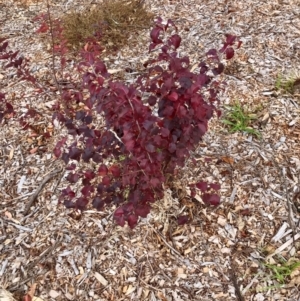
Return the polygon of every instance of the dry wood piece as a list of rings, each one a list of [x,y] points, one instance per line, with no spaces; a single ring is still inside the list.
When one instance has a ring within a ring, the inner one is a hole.
[[[11,293],[4,289],[0,288],[0,300],[3,301],[16,301],[16,300]]]
[[[33,194],[29,199],[29,201],[25,208],[24,213],[22,214],[27,215],[31,206],[33,205],[39,194],[42,190],[46,183],[52,179],[54,177],[61,172],[62,172],[62,169],[58,170],[57,170],[50,173],[46,176],[45,177],[36,190]]]
[[[234,269],[230,269],[229,274],[230,274],[230,278],[233,284],[235,289],[235,293],[238,301],[243,301],[245,300],[240,289],[240,287],[238,283]]]

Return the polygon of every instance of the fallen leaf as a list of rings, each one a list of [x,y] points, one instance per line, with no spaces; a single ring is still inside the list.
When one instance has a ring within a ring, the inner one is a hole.
[[[232,157],[228,156],[224,156],[220,158],[222,159],[221,160],[224,162],[232,165],[234,163],[234,159]]]
[[[38,149],[38,147],[36,147],[30,150],[31,155],[32,154],[36,153]]]
[[[249,208],[244,209],[240,210],[240,212],[239,213],[244,216],[250,216],[251,214],[251,212]]]
[[[178,225],[182,225],[186,224],[189,220],[189,219],[187,215],[182,215],[177,218]]]

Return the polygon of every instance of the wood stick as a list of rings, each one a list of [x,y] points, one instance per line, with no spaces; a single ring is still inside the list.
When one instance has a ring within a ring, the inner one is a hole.
[[[36,190],[30,198],[28,203],[23,213],[25,215],[27,215],[30,209],[30,208],[34,203],[36,199],[46,183],[50,180],[56,175],[62,171],[62,169],[58,170],[57,170],[50,173],[45,177]]]

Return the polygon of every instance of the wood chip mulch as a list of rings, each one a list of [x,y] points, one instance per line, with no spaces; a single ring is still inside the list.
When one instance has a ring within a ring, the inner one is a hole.
[[[300,266],[288,273],[283,282],[278,279],[274,267],[300,261],[300,100],[298,92],[291,94],[275,90],[276,77],[300,73],[300,6],[297,0],[268,0],[264,1],[190,0],[145,0],[146,4],[155,15],[175,21],[182,39],[179,55],[189,55],[192,67],[199,62],[207,50],[218,45],[225,33],[237,34],[244,43],[226,69],[227,90],[221,98],[224,106],[238,101],[259,117],[252,126],[262,134],[261,139],[241,132],[230,134],[220,119],[211,122],[209,131],[195,154],[182,171],[175,189],[166,188],[164,199],[156,203],[151,213],[133,230],[116,226],[112,220],[113,208],[100,212],[91,209],[77,215],[57,204],[60,191],[66,187],[64,164],[54,159],[53,148],[61,132],[51,126],[51,103],[54,99],[52,94],[35,96],[34,88],[27,83],[16,79],[12,71],[7,72],[0,60],[0,91],[6,93],[8,99],[24,111],[30,106],[42,113],[37,125],[40,130],[54,132],[53,138],[46,143],[40,137],[21,130],[17,120],[12,120],[1,126],[0,137],[0,300],[10,300],[9,291],[17,301],[29,292],[35,300],[144,300],[181,301],[185,300],[292,301],[300,300]],[[47,36],[35,34],[39,24],[32,21],[36,15],[47,11],[46,2],[0,0],[0,36],[8,36],[10,47],[30,59],[31,72],[43,83],[53,84],[51,53],[47,49]],[[110,70],[129,84],[137,75],[121,71],[129,67],[138,73],[148,56],[149,31],[141,31],[136,44],[121,49],[116,56],[107,54],[105,61]],[[191,199],[187,184],[201,179],[221,184],[222,204],[216,208],[206,208],[199,198]],[[89,5],[89,1],[67,0],[58,1],[52,0],[51,9],[54,16]],[[178,227],[178,215],[189,215],[190,223]]]

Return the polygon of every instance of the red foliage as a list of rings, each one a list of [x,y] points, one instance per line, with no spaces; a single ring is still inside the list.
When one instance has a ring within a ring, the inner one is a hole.
[[[113,215],[117,225],[124,226],[126,221],[131,228],[135,227],[140,217],[146,217],[150,211],[152,203],[163,197],[163,186],[168,174],[175,175],[177,169],[183,166],[190,154],[197,146],[208,129],[208,122],[215,112],[220,115],[217,108],[219,101],[218,96],[225,84],[217,80],[216,76],[223,72],[224,66],[221,61],[222,54],[229,60],[234,54],[233,46],[237,40],[235,36],[228,35],[223,47],[219,51],[215,49],[208,51],[206,61],[199,64],[199,72],[191,72],[189,57],[180,57],[176,51],[182,41],[177,33],[168,36],[168,32],[177,29],[170,19],[165,25],[159,17],[150,34],[151,40],[149,51],[156,49],[160,45],[160,51],[156,58],[146,63],[147,72],[138,78],[134,84],[130,85],[111,79],[100,57],[101,49],[97,41],[89,41],[82,52],[82,62],[79,63],[77,71],[82,74],[82,85],[76,88],[64,88],[61,97],[62,107],[59,102],[55,107],[53,118],[66,126],[69,134],[73,136],[73,142],[69,145],[66,138],[58,142],[53,153],[65,162],[70,173],[67,178],[71,185],[81,180],[80,196],[69,187],[63,190],[60,199],[66,207],[84,210],[90,201],[97,210],[102,210],[107,205],[114,205],[118,207]],[[201,190],[204,203],[218,206],[220,197],[211,191],[220,189],[219,185],[200,182],[191,186],[193,194],[196,188]],[[80,170],[73,161],[82,161],[87,163],[92,160],[98,168],[94,170]],[[98,113],[104,118],[105,128],[100,130],[93,124]],[[64,55],[65,45],[63,41],[56,49],[61,49],[60,53]],[[188,218],[184,216],[177,219],[180,224],[187,222]],[[43,32],[46,26],[42,25],[39,30]],[[15,63],[15,58],[11,58],[11,64]],[[83,90],[87,92],[83,98]],[[85,105],[78,106],[79,102]],[[0,50],[6,46],[1,45]],[[66,63],[65,58],[61,63]]]

